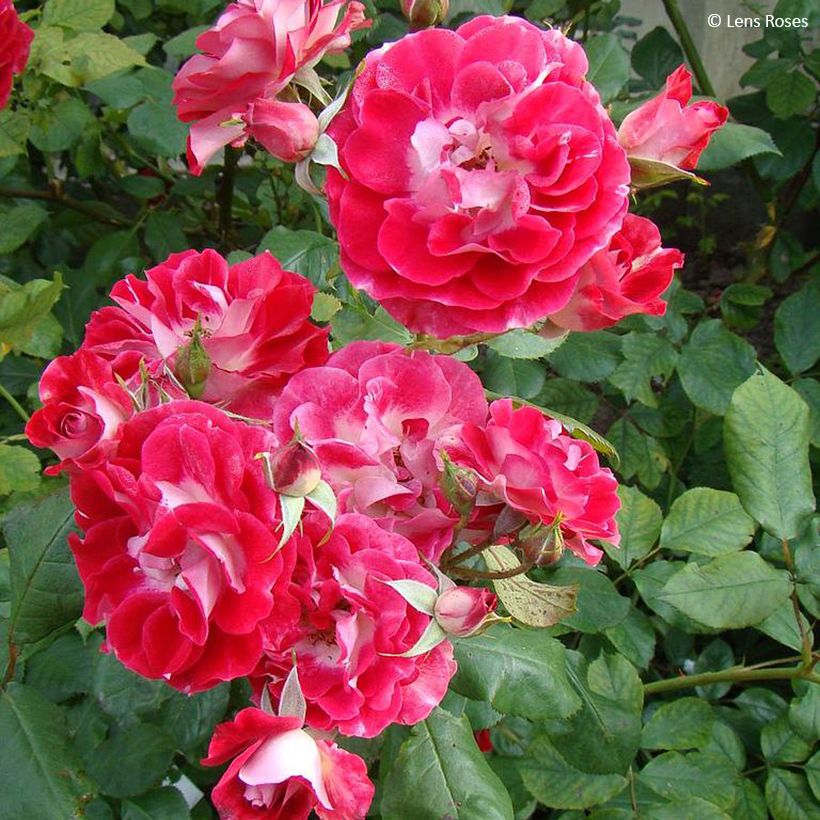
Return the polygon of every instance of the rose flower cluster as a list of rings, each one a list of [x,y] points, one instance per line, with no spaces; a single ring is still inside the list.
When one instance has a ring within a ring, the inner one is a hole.
[[[662,296],[683,256],[662,246],[658,230],[648,219],[627,214],[631,156],[690,168],[726,112],[712,102],[686,107],[691,89],[684,69],[675,73],[664,93],[615,127],[587,79],[584,51],[567,37],[510,17],[480,17],[455,30],[422,30],[370,54],[326,135],[338,146],[339,167],[327,172],[326,191],[347,277],[420,336],[410,348],[378,341],[356,341],[331,353],[328,329],[310,320],[315,287],[267,253],[232,265],[214,250],[187,251],[113,285],[113,304],[92,314],[81,349],[51,362],[40,382],[41,407],[26,427],[30,441],[58,455],[48,472],[68,474],[80,532],[69,540],[85,589],[85,619],[106,628],[105,648],[130,669],[191,694],[242,676],[251,680],[253,704],[216,729],[205,764],[229,766],[211,796],[224,818],[364,818],[375,792],[363,760],[335,745],[337,735],[372,738],[391,725],[421,722],[442,700],[456,669],[452,640],[471,637],[498,619],[496,596],[469,571],[485,548],[500,544],[520,557],[522,570],[556,561],[566,549],[593,567],[603,556],[597,541],[618,545],[616,480],[592,446],[537,409],[507,397],[488,404],[480,379],[465,362],[423,349],[428,338],[493,333],[540,323],[570,330],[607,328],[628,314],[664,312]],[[204,53],[186,63],[175,81],[179,116],[190,123],[190,162],[195,174],[219,147],[253,138],[285,161],[305,156],[303,125],[315,114],[288,95],[323,54],[343,48],[363,21],[360,4],[317,0],[236,0],[197,42]]]

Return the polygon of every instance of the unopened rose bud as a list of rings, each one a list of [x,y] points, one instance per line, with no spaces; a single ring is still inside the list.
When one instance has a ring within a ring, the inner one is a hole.
[[[304,497],[314,490],[321,480],[321,465],[315,452],[303,442],[294,441],[271,455],[268,461],[270,482],[273,489],[280,494],[295,497]]]
[[[445,452],[441,453],[444,469],[441,479],[441,487],[445,497],[461,515],[468,514],[473,507],[479,487],[478,477],[474,471],[454,465]]]
[[[521,550],[526,561],[536,566],[545,566],[557,562],[564,553],[564,542],[559,525],[544,527],[543,525],[537,524],[525,527],[518,536],[517,543]]]
[[[307,106],[301,103],[276,100],[260,99],[252,104],[246,117],[250,135],[262,145],[273,156],[285,162],[296,163],[308,156],[313,149],[319,136],[320,127],[316,117]]]
[[[449,10],[449,0],[401,0],[401,6],[403,14],[410,23],[413,29],[421,29],[431,27],[444,20]]]
[[[202,343],[198,323],[194,329],[190,342],[178,349],[175,362],[174,373],[177,378],[186,389],[191,398],[197,399],[201,397],[205,388],[205,384],[211,369],[211,360]]]
[[[478,633],[497,606],[497,596],[483,587],[456,586],[446,590],[438,596],[434,606],[434,618],[445,632],[456,637],[466,637]]]

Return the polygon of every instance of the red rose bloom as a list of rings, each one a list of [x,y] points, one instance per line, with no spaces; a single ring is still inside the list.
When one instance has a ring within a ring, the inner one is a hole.
[[[448,440],[465,421],[484,423],[488,409],[479,377],[465,364],[447,356],[435,356],[423,351],[408,352],[397,346],[373,341],[358,341],[333,354],[325,367],[308,369],[292,378],[274,407],[274,430],[280,442],[290,442],[296,429],[317,454],[325,477],[336,493],[341,511],[362,513],[376,520],[382,528],[403,534],[426,557],[435,562],[450,543],[458,517],[439,489],[440,477],[434,454],[435,443]]]
[[[176,401],[141,413],[122,426],[118,452],[99,468],[72,476],[71,490],[83,536],[71,535],[70,543],[86,592],[84,616],[90,623],[106,622],[108,646],[127,667],[148,678],[165,678],[173,687],[193,692],[250,673],[263,653],[260,622],[272,616],[285,620],[296,615],[286,591],[293,559],[292,543],[278,551],[275,531],[280,524],[277,495],[266,486],[256,453],[270,448],[269,437],[259,428],[231,420],[226,414],[202,402]]]
[[[245,708],[232,721],[218,726],[210,743],[208,757],[201,762],[205,765],[219,765],[234,758],[211,794],[214,805],[222,818],[234,820],[306,820],[314,810],[321,820],[363,820],[373,799],[374,787],[368,778],[364,761],[327,740],[315,738],[302,728],[302,721],[296,717],[278,717],[255,708]]]
[[[430,617],[416,610],[386,582],[408,578],[435,588],[435,578],[422,566],[416,549],[407,539],[384,530],[361,514],[341,515],[328,538],[323,520],[319,528],[309,517],[304,523],[305,536],[299,540],[297,563],[290,591],[301,602],[302,618],[284,631],[277,623],[268,632],[267,656],[255,675],[258,684],[268,683],[275,701],[293,664],[294,651],[307,707],[307,725],[320,730],[338,730],[347,735],[374,737],[392,723],[413,724],[426,718],[444,696],[455,669],[451,643],[444,641],[427,653],[412,657],[397,657],[412,648],[430,623]]]
[[[330,168],[326,184],[331,217],[338,232],[344,269],[350,279],[411,329],[443,337],[527,326],[564,306],[574,290],[578,269],[608,242],[621,223],[627,207],[629,165],[595,89],[583,79],[588,66],[582,49],[556,30],[544,31],[518,18],[481,16],[453,31],[432,29],[412,34],[369,55],[342,112],[332,122],[327,133],[337,142],[343,174]]]
[[[621,505],[617,495],[617,481],[609,469],[600,467],[597,454],[590,444],[567,435],[558,421],[549,419],[532,406],[514,410],[510,398],[494,402],[490,407],[490,419],[486,426],[467,424],[461,429],[461,443],[446,450],[456,464],[473,469],[484,486],[475,512],[481,516],[483,506],[488,517],[495,521],[502,503],[522,514],[529,522],[549,528],[558,527],[564,544],[590,565],[598,564],[603,552],[589,543],[588,539],[602,539],[617,545],[620,537],[614,515]]]
[[[5,107],[10,97],[13,79],[13,75],[21,73],[25,67],[28,60],[30,48],[34,33],[30,27],[21,22],[11,0],[0,0],[0,109]]]
[[[26,426],[26,434],[34,446],[52,449],[61,460],[60,464],[46,469],[47,474],[55,474],[64,469],[85,469],[99,465],[116,445],[120,425],[133,415],[134,407],[130,396],[117,382],[109,362],[94,354],[81,349],[71,356],[58,357],[51,362],[40,379],[39,394],[43,407],[35,412]]]
[[[692,95],[692,76],[682,64],[667,78],[665,88],[660,94],[646,102],[627,116],[618,131],[618,139],[630,157],[634,157],[662,162],[687,170],[696,168],[699,156],[706,147],[713,133],[724,125],[729,113],[727,108],[713,101],[704,100],[688,105]]]
[[[597,253],[581,270],[576,291],[567,305],[560,311],[548,317],[555,324],[566,329],[590,331],[612,326],[625,316],[633,314],[664,315],[667,303],[660,296],[671,283],[675,270],[683,266],[684,256],[679,250],[662,248],[660,234],[656,225],[648,218],[627,214],[621,229],[612,239],[608,248]]]
[[[111,296],[120,307],[105,307],[93,314],[87,327],[84,347],[118,364],[123,355],[141,354],[149,364],[164,359],[183,381],[194,372],[198,378],[196,398],[222,405],[241,415],[266,417],[275,398],[288,377],[304,367],[323,363],[328,356],[327,330],[317,327],[309,319],[315,289],[307,279],[284,269],[269,252],[232,266],[216,252],[208,249],[201,253],[190,251],[171,255],[164,263],[146,271],[145,281],[130,275],[113,286]],[[195,336],[198,352],[190,350]],[[179,358],[185,350],[184,369]]]

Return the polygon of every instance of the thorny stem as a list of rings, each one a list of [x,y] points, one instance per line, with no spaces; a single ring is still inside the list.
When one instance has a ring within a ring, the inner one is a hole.
[[[1,383],[0,386],[0,396],[5,399],[8,403],[26,424],[29,421],[30,417],[26,410],[23,407]]]
[[[782,668],[756,669],[744,667],[739,667],[713,672],[709,672],[691,675],[684,675],[674,678],[652,682],[644,685],[644,694],[647,695],[679,690],[723,682],[738,683],[771,680],[806,680],[810,682],[820,684],[820,676],[814,674],[808,669],[802,666],[795,668]]]
[[[514,577],[525,573],[534,567],[534,563],[526,563],[511,569],[497,572],[491,572],[469,569],[461,567],[453,567],[452,572],[462,578],[470,579],[491,580],[500,580]]]
[[[801,639],[802,648],[801,653],[802,661],[801,668],[805,670],[809,670],[813,667],[812,652],[812,641],[805,628],[801,614],[799,600],[797,596],[796,584],[792,584],[791,598],[793,609]],[[795,580],[794,566],[787,538],[781,538],[781,544],[785,563],[794,583]]]

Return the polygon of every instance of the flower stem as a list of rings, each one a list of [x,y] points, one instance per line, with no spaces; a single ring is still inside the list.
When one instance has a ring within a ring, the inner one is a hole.
[[[712,97],[716,96],[714,87],[706,71],[698,51],[693,41],[687,25],[681,13],[677,0],[662,0],[667,15],[679,38],[682,47],[687,59],[691,66],[699,87],[704,94]]]
[[[0,386],[0,397],[4,398],[26,424],[29,421],[30,417],[26,410],[23,407],[1,383]]]
[[[784,668],[754,669],[743,667],[737,667],[720,671],[681,676],[674,678],[652,682],[644,685],[644,694],[647,695],[673,691],[724,682],[737,683],[771,680],[796,680],[803,679],[813,683],[820,683],[820,676],[814,674],[803,666],[795,668]]]
[[[236,167],[241,151],[227,146],[224,155],[224,166],[219,186],[217,197],[219,204],[219,234],[223,252],[229,251],[228,245],[232,226],[232,210]]]

